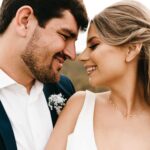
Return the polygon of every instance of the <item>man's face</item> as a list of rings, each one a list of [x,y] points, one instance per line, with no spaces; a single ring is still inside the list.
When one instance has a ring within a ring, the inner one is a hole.
[[[21,57],[29,69],[33,77],[34,78],[44,83],[49,82],[56,82],[58,81],[60,77],[59,72],[62,67],[65,60],[68,59],[74,60],[76,56],[75,47],[75,43],[77,36],[78,32],[78,28],[75,20],[71,13],[68,11],[64,11],[63,16],[62,18],[56,18],[52,19],[46,24],[45,28],[41,28],[40,26],[37,26],[31,39],[27,45],[26,49],[22,53]]]

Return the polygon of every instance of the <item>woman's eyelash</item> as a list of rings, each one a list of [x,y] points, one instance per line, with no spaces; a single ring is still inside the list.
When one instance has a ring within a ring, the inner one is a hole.
[[[98,44],[94,44],[89,47],[89,48],[93,50],[98,46]]]

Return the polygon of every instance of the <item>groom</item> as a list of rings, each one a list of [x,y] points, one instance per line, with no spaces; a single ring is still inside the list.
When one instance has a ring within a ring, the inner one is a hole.
[[[64,105],[66,99],[68,99],[74,92],[74,88],[70,80],[64,76],[60,76],[59,72],[63,66],[63,64],[67,59],[74,60],[76,55],[75,50],[75,43],[80,29],[82,30],[86,29],[88,22],[86,12],[82,3],[77,0],[3,0],[0,12],[0,150],[43,150],[54,125],[57,119],[57,114]]]

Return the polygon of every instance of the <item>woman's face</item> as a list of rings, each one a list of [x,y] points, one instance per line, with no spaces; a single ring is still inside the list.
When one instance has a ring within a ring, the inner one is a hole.
[[[97,30],[92,22],[89,28],[87,39],[87,44],[86,48],[81,54],[79,57],[79,60],[82,61],[89,77],[89,81],[92,86],[95,87],[104,86],[108,86],[108,87],[115,83],[115,84],[119,82],[122,80],[125,74],[127,69],[126,66],[125,58],[126,56],[126,52],[125,47],[121,47],[113,46],[109,45],[102,41],[96,30]]]

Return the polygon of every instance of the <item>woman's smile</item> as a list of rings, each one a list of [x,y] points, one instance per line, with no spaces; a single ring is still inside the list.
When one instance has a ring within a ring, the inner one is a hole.
[[[88,75],[91,75],[97,68],[97,66],[95,65],[91,65],[93,66],[85,66],[85,68],[87,72]]]

